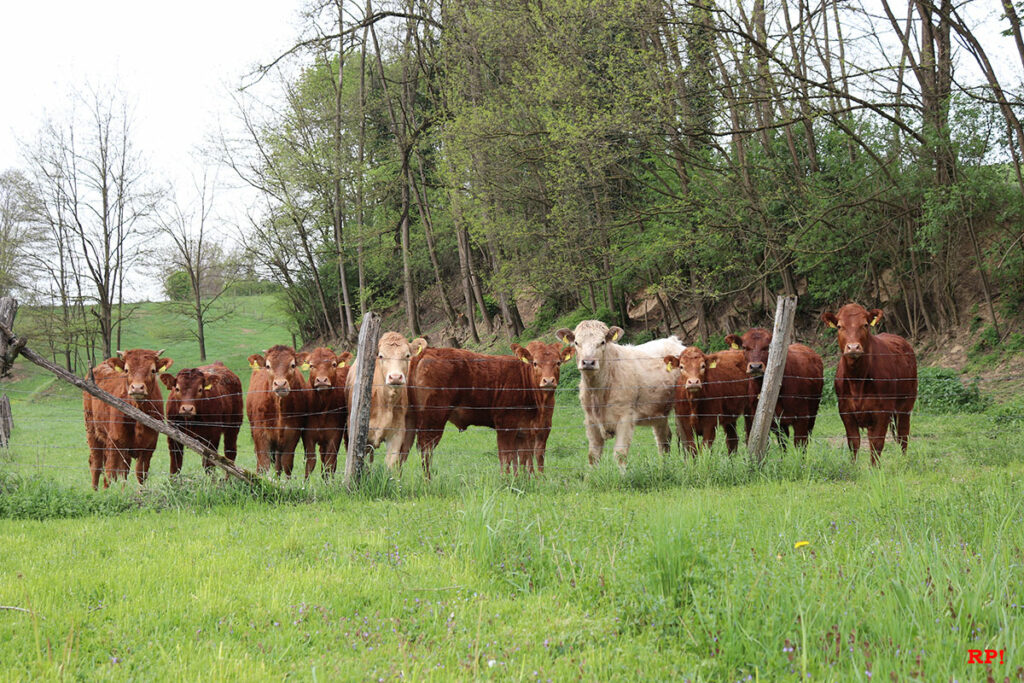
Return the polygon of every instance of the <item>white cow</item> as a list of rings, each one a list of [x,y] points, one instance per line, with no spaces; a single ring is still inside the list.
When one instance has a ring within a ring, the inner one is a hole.
[[[581,375],[579,396],[585,415],[585,423],[589,446],[588,458],[591,465],[598,464],[606,440],[615,437],[614,451],[620,470],[624,471],[635,427],[638,423],[653,426],[659,450],[664,455],[670,450],[671,438],[668,416],[673,406],[676,376],[665,372],[663,357],[670,355],[678,356],[686,347],[675,335],[636,346],[615,344],[624,332],[620,327],[610,327],[598,320],[588,320],[578,324],[574,332],[562,327],[555,334],[564,343],[575,345],[577,362]]]
[[[374,368],[368,438],[368,443],[376,449],[383,441],[387,441],[386,465],[393,470],[399,463],[401,450],[406,437],[409,404],[407,381],[412,357],[420,353],[429,344],[424,338],[418,338],[409,343],[403,335],[396,332],[385,332],[378,342],[378,353]],[[350,381],[347,387],[349,406],[353,405],[352,396],[354,384]],[[354,380],[354,374],[350,373],[349,378]]]

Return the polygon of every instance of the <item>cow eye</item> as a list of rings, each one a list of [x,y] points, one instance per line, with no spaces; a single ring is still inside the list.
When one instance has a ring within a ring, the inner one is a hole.
[[[411,354],[409,353],[407,353],[405,357],[407,358],[407,359],[411,357]]]
[[[267,370],[269,370],[271,369],[271,365],[268,361],[265,366]]]
[[[296,366],[296,365],[295,361],[292,361],[290,364],[290,366],[293,370]]]
[[[338,363],[335,361],[333,362],[332,363],[332,367],[337,367]]]
[[[383,360],[383,354],[378,354],[378,359]]]

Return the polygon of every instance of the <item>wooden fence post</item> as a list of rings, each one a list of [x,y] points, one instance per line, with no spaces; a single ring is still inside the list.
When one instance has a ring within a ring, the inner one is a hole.
[[[204,456],[232,476],[255,486],[258,481],[257,476],[235,464],[198,440],[171,426],[163,420],[154,418],[128,402],[112,395],[98,387],[95,382],[81,379],[64,368],[58,366],[26,346],[25,341],[16,337],[8,326],[0,323],[0,339],[5,339],[9,350],[14,349],[29,361],[51,372],[61,379],[98,398],[102,401],[114,407],[125,415],[160,433],[179,442],[186,447]]]
[[[13,427],[13,417],[10,403],[8,395],[4,394],[0,396],[0,449],[6,449],[9,447],[10,437]]]
[[[351,489],[354,482],[358,483],[363,467],[363,458],[367,446],[373,379],[382,318],[370,310],[363,318],[359,331],[356,364],[349,376],[353,386],[348,422],[348,447],[343,481],[346,488]]]
[[[0,335],[0,378],[7,377],[20,348],[25,342],[14,338],[8,339],[5,335]],[[18,309],[18,304],[16,300],[10,297],[1,297],[0,302],[0,323],[9,329],[13,329],[14,318]]]
[[[768,359],[748,444],[748,448],[752,458],[760,465],[766,454],[770,429],[773,421],[784,372],[789,345],[792,339],[797,300],[796,296],[778,296],[777,305]]]

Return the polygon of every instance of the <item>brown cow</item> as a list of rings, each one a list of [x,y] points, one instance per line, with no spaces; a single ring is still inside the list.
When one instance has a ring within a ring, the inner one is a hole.
[[[872,465],[876,464],[883,449],[887,428],[893,424],[897,440],[905,454],[907,449],[910,426],[910,417],[917,395],[918,382],[916,357],[910,344],[900,336],[886,333],[872,334],[871,328],[881,321],[884,315],[881,309],[868,310],[857,304],[846,304],[835,314],[825,311],[820,317],[829,327],[838,328],[838,340],[841,356],[835,378],[835,387],[840,415],[845,427],[848,445],[855,459],[860,445],[860,429],[867,429]]]
[[[772,427],[781,446],[785,447],[784,437],[788,437],[792,426],[794,444],[799,447],[805,447],[813,430],[824,384],[822,359],[816,352],[801,343],[789,344],[778,400],[775,407],[775,417]],[[763,328],[753,328],[741,337],[732,333],[725,338],[733,349],[742,349],[745,358],[746,371],[750,379],[750,394],[756,398],[760,395],[773,333]],[[756,400],[751,403],[751,412],[746,416],[745,423],[748,440]]]
[[[237,439],[243,417],[242,385],[238,377],[220,361],[196,368],[180,370],[176,376],[165,373],[160,376],[161,381],[170,391],[166,405],[166,419],[187,434],[197,439],[216,451],[223,435],[225,457],[234,463],[237,453]],[[170,457],[170,474],[174,475],[180,472],[183,462],[183,445],[168,437]],[[214,467],[213,462],[204,456],[201,461],[207,473],[211,473]]]
[[[546,443],[551,427],[555,395],[561,364],[573,356],[574,350],[534,340],[525,347],[513,343],[514,355],[492,356],[454,348],[429,349],[413,361],[411,372],[410,400],[418,446],[422,457],[425,476],[429,478],[432,455],[448,421],[463,431],[469,426],[485,426],[496,430],[500,468],[507,472],[522,466],[532,471],[536,460],[537,469],[543,471]],[[411,437],[403,450],[403,456],[411,445]]]
[[[288,346],[276,345],[267,350],[266,355],[254,354],[247,359],[253,369],[246,401],[246,408],[257,458],[257,473],[269,470],[272,463],[278,476],[283,471],[287,477],[291,474],[296,446],[302,436],[308,410],[308,386],[298,367],[299,362],[295,350]]]
[[[308,403],[309,413],[303,434],[303,441],[306,454],[305,477],[309,477],[316,464],[316,451],[319,446],[322,465],[322,473],[325,478],[335,473],[340,444],[346,439],[347,431],[348,405],[346,395],[346,382],[349,371],[348,364],[352,357],[351,353],[346,351],[336,355],[329,347],[319,347],[310,352],[299,353],[298,358],[309,371],[309,384],[312,389]]]
[[[666,371],[673,372],[678,368],[679,374],[675,389],[675,408],[678,438],[694,457],[697,451],[696,437],[701,436],[705,447],[710,449],[713,443],[717,426],[722,426],[726,434],[727,449],[730,454],[736,451],[739,441],[736,426],[739,417],[748,413],[751,401],[750,386],[745,367],[746,363],[742,351],[727,350],[712,354],[705,354],[697,347],[689,346],[678,356],[665,356]]]
[[[136,459],[135,470],[139,484],[144,484],[158,437],[157,432],[126,416],[117,409],[83,391],[83,404],[93,488],[97,489],[101,471],[105,489],[114,480],[122,477],[126,479],[131,460]],[[91,370],[98,387],[130,403],[155,419],[163,420],[163,398],[155,376],[172,365],[173,359],[159,357],[164,351],[134,349],[126,351],[118,351],[118,356],[107,359]]]

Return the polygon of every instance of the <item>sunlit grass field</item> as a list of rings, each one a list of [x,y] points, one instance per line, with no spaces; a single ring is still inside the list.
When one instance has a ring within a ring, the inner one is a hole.
[[[609,451],[598,468],[587,467],[582,415],[573,391],[560,392],[543,477],[510,477],[499,474],[493,431],[448,429],[434,458],[434,480],[425,483],[414,453],[400,477],[391,478],[378,458],[356,493],[320,479],[279,482],[258,497],[235,484],[204,478],[196,455],[187,453],[185,477],[169,481],[166,443],[160,439],[150,484],[141,492],[133,482],[94,494],[90,488],[79,395],[20,365],[18,382],[0,386],[11,396],[16,423],[12,449],[0,461],[0,605],[29,611],[0,609],[0,679],[112,678],[206,680],[298,679],[303,680],[669,680],[986,681],[986,666],[968,663],[968,649],[1004,649],[1004,663],[991,667],[995,680],[1021,678],[1024,592],[1024,432],[1019,421],[997,421],[987,415],[916,415],[907,457],[888,443],[881,468],[850,462],[835,407],[824,407],[807,453],[773,447],[763,469],[750,466],[743,452],[730,458],[720,444],[693,462],[675,451],[662,460],[649,429],[639,429],[626,474],[621,476]],[[244,377],[246,355],[291,338],[254,307],[226,323],[210,351]],[[142,332],[133,346],[167,347],[177,369],[197,364],[189,342],[164,343],[163,333]],[[241,465],[255,466],[246,424],[239,444]]]

